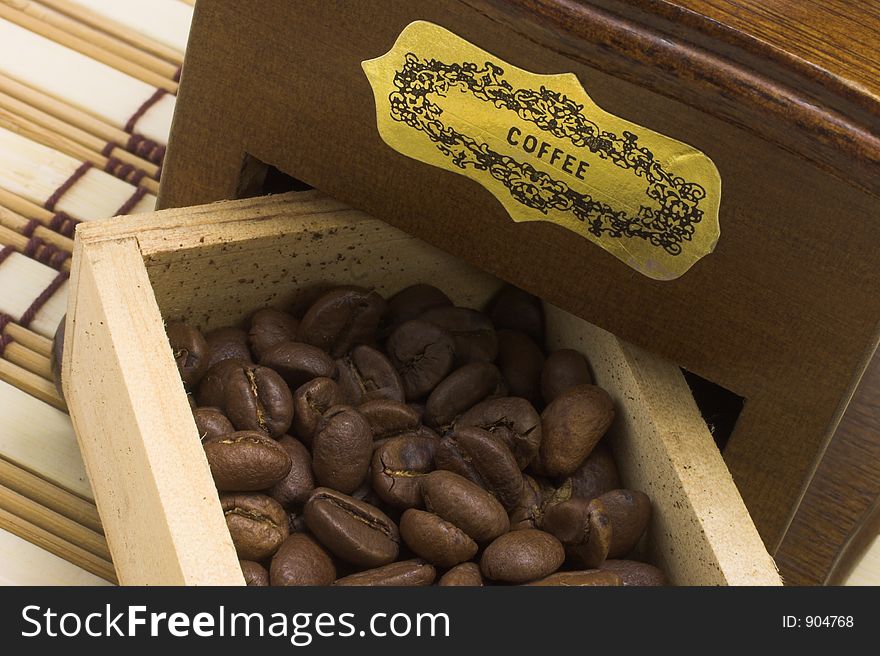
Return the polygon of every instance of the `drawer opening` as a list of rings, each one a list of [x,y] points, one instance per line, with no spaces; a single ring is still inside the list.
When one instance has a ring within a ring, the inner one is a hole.
[[[693,395],[698,408],[719,450],[723,452],[734,429],[737,421],[745,403],[745,398],[715,383],[682,368],[682,373]]]

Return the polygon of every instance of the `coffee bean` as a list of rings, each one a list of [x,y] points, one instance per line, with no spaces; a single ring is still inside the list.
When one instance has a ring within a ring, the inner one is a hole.
[[[509,395],[524,398],[537,407],[542,402],[541,385],[541,377],[544,364],[544,354],[531,338],[524,333],[507,330],[499,330],[497,334],[498,340],[498,352],[497,365],[507,385]]]
[[[608,559],[601,566],[601,570],[613,573],[619,576],[624,586],[663,586],[668,585],[668,579],[662,570],[650,564],[629,560]]]
[[[381,567],[353,574],[337,580],[333,585],[340,586],[384,586],[405,587],[428,586],[432,584],[436,576],[436,571],[433,566],[420,559],[410,560],[392,563]]]
[[[219,362],[224,360],[235,359],[251,363],[252,359],[248,344],[247,332],[238,328],[221,328],[204,335],[208,347],[207,370]]]
[[[481,361],[490,362],[496,359],[498,347],[497,338],[494,327],[488,317],[473,309],[458,307],[439,307],[426,311],[418,319],[429,322],[448,332],[454,340],[456,366],[461,366],[467,363]]]
[[[651,515],[651,504],[647,495],[639,491],[623,489],[616,489],[601,495],[597,500],[603,504],[606,513],[611,522],[612,532],[612,538],[607,557],[616,559],[624,556],[631,552],[647,528]]]
[[[403,513],[400,525],[400,534],[406,545],[417,555],[436,566],[447,568],[471,559],[477,552],[479,546],[463,531],[435,514],[411,508]]]
[[[388,399],[400,402],[404,402],[404,392],[401,379],[391,362],[379,351],[369,346],[360,345],[353,348],[347,357],[336,360],[340,390],[347,404],[357,406],[374,399]]]
[[[306,528],[304,516],[300,508],[295,508],[288,512],[288,521],[290,533],[305,532]]]
[[[282,378],[272,369],[235,360],[224,360],[211,368],[200,385],[197,397],[200,406],[212,406],[220,408],[238,430],[261,430],[274,437],[284,435],[291,425],[293,414],[293,400],[289,389]]]
[[[513,454],[501,441],[496,439],[488,432],[476,427],[462,427],[442,439],[436,448],[435,463],[437,468],[451,471],[464,477],[488,491],[498,498],[505,510],[512,510],[518,502],[522,488],[522,475]]]
[[[482,576],[478,564],[471,562],[459,564],[452,568],[442,576],[438,582],[438,586],[456,586],[481,587],[484,585]]]
[[[393,330],[386,343],[386,349],[388,356],[401,378],[406,401],[418,400],[428,394],[452,369],[455,353],[454,343],[450,334],[430,322],[418,320],[414,320],[403,323]]]
[[[235,432],[235,429],[229,420],[218,408],[212,407],[204,407],[193,410],[193,415],[200,438],[203,442],[208,439],[222,437]]]
[[[336,288],[324,293],[313,303],[300,322],[297,333],[298,340],[318,347],[327,352],[334,358],[342,357],[356,344],[369,344],[375,341],[379,325],[386,309],[386,301],[376,293],[359,287],[350,286]]]
[[[614,418],[614,405],[606,391],[593,385],[580,385],[571,388],[556,398],[542,413],[542,439],[537,457],[531,465],[537,473],[550,476],[567,476],[578,468],[608,429]]]
[[[536,479],[528,475],[523,475],[521,492],[516,504],[509,512],[509,517],[512,530],[532,529],[541,527],[543,501],[543,489]]]
[[[488,431],[496,438],[503,442],[513,453],[520,469],[524,469],[537,455],[542,439],[541,419],[535,409],[527,400],[516,397],[500,397],[486,400],[476,405],[461,416],[455,427],[475,426]]]
[[[388,309],[386,317],[386,325],[391,329],[402,323],[416,318],[424,312],[436,307],[451,306],[452,302],[444,292],[429,284],[414,284],[393,295],[388,301]]]
[[[368,423],[355,409],[345,406],[334,406],[327,411],[319,424],[312,441],[312,466],[318,483],[347,494],[353,492],[365,479],[369,466],[373,448],[372,432]]]
[[[232,540],[239,558],[246,560],[260,561],[271,557],[289,535],[289,524],[287,515],[279,503],[264,494],[226,494],[220,496],[221,505]]]
[[[336,577],[336,570],[329,554],[309,535],[302,533],[293,533],[285,540],[272,559],[270,567],[270,581],[272,586],[323,586],[332,584]]]
[[[347,562],[360,567],[377,567],[394,561],[398,557],[400,537],[397,527],[391,519],[377,508],[339,492],[326,488],[317,488],[306,504],[304,511],[307,526],[320,542],[333,553]]]
[[[608,491],[621,488],[619,474],[610,450],[604,441],[600,441],[594,448],[584,462],[564,481],[571,486],[571,496],[589,500],[596,498]]]
[[[422,495],[427,510],[438,515],[461,529],[479,544],[487,543],[509,530],[509,520],[504,508],[494,496],[476,484],[458,475],[448,471],[437,470],[421,478]]]
[[[297,389],[311,380],[319,377],[334,378],[337,372],[336,363],[320,348],[302,342],[282,342],[269,348],[264,353],[260,360],[260,364],[274,369],[293,390]]]
[[[278,440],[278,444],[283,447],[290,457],[292,465],[288,474],[271,488],[270,495],[285,508],[289,508],[295,505],[300,505],[306,502],[315,486],[315,481],[311,464],[311,456],[307,448],[298,440],[286,435]]]
[[[541,375],[541,390],[545,403],[549,404],[565,392],[573,387],[586,384],[592,384],[593,380],[589,365],[583,355],[573,349],[560,349],[550,353],[546,360]]]
[[[230,435],[207,440],[204,444],[205,454],[218,490],[239,492],[265,490],[281,480],[288,474],[291,468],[291,460],[286,451],[274,440],[257,431],[239,431]]]
[[[437,440],[414,434],[394,437],[386,440],[374,449],[371,465],[371,478],[373,489],[382,500],[395,507],[400,509],[423,507],[420,481],[421,477],[434,469],[434,459]]]
[[[192,387],[198,384],[208,369],[208,345],[202,333],[195,328],[181,322],[171,322],[166,327],[166,332],[175,362],[182,380],[187,387]]]
[[[282,342],[295,341],[299,321],[289,314],[272,308],[266,308],[256,312],[251,318],[250,327],[248,338],[250,348],[255,358],[259,359],[272,347]]]
[[[363,403],[357,409],[370,425],[374,441],[392,437],[418,430],[420,422],[420,414],[412,408],[400,402],[387,399],[376,399]]]
[[[262,565],[253,561],[244,560],[240,560],[240,566],[247,586],[252,587],[264,587],[269,586],[269,573]]]
[[[293,395],[294,414],[293,421],[293,428],[296,435],[304,444],[311,446],[314,435],[324,415],[331,407],[344,404],[343,396],[336,382],[329,378],[319,376],[297,388]]]
[[[425,423],[434,428],[441,430],[451,425],[456,418],[476,404],[494,393],[501,374],[493,364],[486,362],[474,362],[465,365],[452,372],[434,388],[427,400],[424,417]]]
[[[542,300],[512,285],[505,285],[496,294],[487,305],[485,312],[497,329],[508,329],[518,331],[526,334],[540,346],[544,341],[544,314]]]
[[[590,568],[598,568],[607,557],[612,541],[612,526],[611,521],[600,500],[570,499],[549,507],[544,513],[542,525],[543,530],[551,533],[561,541],[569,558],[579,566]]]
[[[490,579],[510,583],[524,583],[546,577],[557,570],[564,562],[565,554],[562,544],[552,535],[543,531],[532,529],[525,529],[504,534],[492,542],[485,550],[480,561],[480,568],[483,575]]]
[[[525,584],[529,586],[555,586],[576,587],[599,586],[618,586],[623,585],[621,577],[615,572],[594,569],[577,571],[558,572],[542,579]]]

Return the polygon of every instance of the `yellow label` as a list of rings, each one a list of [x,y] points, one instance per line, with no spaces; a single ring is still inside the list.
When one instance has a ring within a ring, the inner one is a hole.
[[[514,221],[550,220],[592,241],[644,275],[657,280],[675,279],[687,271],[696,261],[713,250],[719,237],[720,176],[711,159],[695,148],[605,112],[592,101],[574,74],[538,75],[510,65],[442,27],[419,20],[405,28],[388,54],[361,63],[374,91],[379,135],[390,147],[408,157],[473,178],[497,197]]]

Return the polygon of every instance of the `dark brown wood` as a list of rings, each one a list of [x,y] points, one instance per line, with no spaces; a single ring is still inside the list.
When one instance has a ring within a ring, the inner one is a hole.
[[[880,357],[875,357],[869,366],[819,465],[795,517],[777,553],[777,561],[785,573],[788,584],[841,583],[880,529],[880,423]]]
[[[686,39],[665,31],[660,13],[653,22],[619,14],[621,3],[604,2],[602,7],[560,0],[420,0],[340,3],[264,0],[259,13],[231,0],[198,4],[160,196],[162,207],[198,204],[237,195],[245,157],[253,157],[433,243],[629,340],[656,352],[747,398],[744,410],[723,455],[767,545],[774,552],[784,538],[817,463],[876,344],[880,314],[880,228],[878,202],[880,147],[871,132],[872,109],[780,60],[768,63],[768,70],[742,63],[758,55],[741,47],[709,48],[710,34],[691,27]],[[721,236],[718,248],[677,281],[658,282],[642,277],[593,245],[548,222],[513,224],[493,196],[465,178],[410,160],[387,147],[377,136],[374,99],[359,62],[385,53],[405,26],[417,18],[438,23],[516,66],[539,73],[575,72],[594,100],[605,110],[695,146],[714,159],[722,177]],[[781,560],[785,577],[797,566]]]

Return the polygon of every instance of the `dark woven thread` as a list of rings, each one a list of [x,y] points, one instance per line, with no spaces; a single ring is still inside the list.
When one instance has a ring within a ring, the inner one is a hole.
[[[117,144],[113,142],[108,142],[101,151],[101,154],[106,157],[110,157],[110,156],[113,151],[117,146]]]
[[[49,228],[69,238],[74,238],[75,227],[80,223],[80,221],[70,216],[64,212],[57,212],[52,218],[48,225]]]
[[[127,143],[125,149],[130,152],[157,165],[161,165],[164,159],[166,147],[152,140],[146,138],[142,135],[135,133],[132,134]]]
[[[129,199],[118,209],[114,215],[116,216],[128,214],[134,208],[147,192],[146,188],[138,187]]]
[[[32,258],[57,270],[60,270],[64,262],[70,257],[70,253],[51,244],[46,243],[41,239],[37,237],[31,237],[28,242],[23,252],[27,256]]]
[[[182,66],[178,67],[172,78],[174,82],[179,82],[181,77],[182,71]]]
[[[11,316],[4,313],[0,313],[0,358],[5,351],[5,349],[13,340],[10,336],[5,334],[5,330],[6,328],[12,320]]]
[[[0,265],[13,253],[15,249],[9,245],[4,245],[0,250]]]
[[[58,273],[52,281],[38,296],[23,314],[18,322],[20,326],[27,328],[39,311],[58,289],[69,277],[68,273],[63,271]]]
[[[47,200],[44,204],[44,208],[50,211],[54,211],[55,206],[64,194],[91,168],[92,164],[88,162],[83,162],[76,170]]]
[[[138,109],[131,117],[126,124],[124,128],[125,132],[130,134],[134,132],[135,126],[142,116],[168,92],[163,89],[157,89]]]
[[[111,156],[108,160],[104,170],[118,178],[136,185],[141,181],[146,173],[132,164],[126,163],[115,157]]]
[[[37,227],[41,225],[39,221],[35,219],[30,219],[22,230],[21,234],[29,238],[33,235]]]

